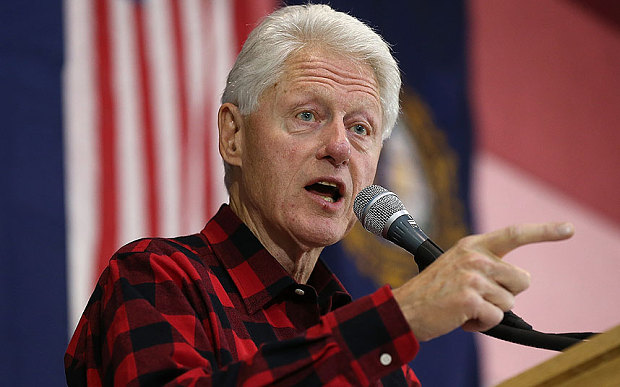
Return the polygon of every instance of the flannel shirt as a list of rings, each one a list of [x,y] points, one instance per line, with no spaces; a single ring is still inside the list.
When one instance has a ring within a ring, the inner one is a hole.
[[[370,295],[352,302],[342,285],[319,259],[307,284],[298,284],[267,251],[227,205],[223,205],[200,234],[170,239],[142,239],[124,246],[112,258],[99,280],[69,344],[65,357],[65,368],[68,385],[236,385],[419,385],[419,381],[406,363],[414,358],[419,346],[387,285]]]

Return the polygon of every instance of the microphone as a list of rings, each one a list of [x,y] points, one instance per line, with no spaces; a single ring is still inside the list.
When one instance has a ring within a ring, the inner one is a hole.
[[[378,185],[371,185],[359,192],[354,201],[353,211],[365,229],[374,234],[385,238],[408,251],[413,255],[420,271],[422,271],[443,253],[442,249],[433,242],[420,228],[396,194]],[[590,332],[555,334],[544,333],[533,330],[532,326],[511,311],[507,311],[499,325],[482,333],[504,340],[528,346],[560,351],[595,334]]]
[[[421,272],[444,252],[422,231],[422,230],[406,209],[404,205],[397,195],[378,185],[372,185],[362,190],[356,197],[354,203],[354,212],[365,229],[378,236],[382,236],[411,253]]]

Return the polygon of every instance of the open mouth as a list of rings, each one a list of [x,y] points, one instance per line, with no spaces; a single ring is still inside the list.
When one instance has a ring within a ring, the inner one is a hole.
[[[338,187],[337,184],[323,181],[318,182],[304,187],[306,190],[319,196],[325,201],[330,203],[334,203],[338,201],[342,196]]]

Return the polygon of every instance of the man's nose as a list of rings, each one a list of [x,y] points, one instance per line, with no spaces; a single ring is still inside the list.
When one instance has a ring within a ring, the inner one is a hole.
[[[325,159],[331,162],[335,166],[347,165],[349,161],[351,153],[351,145],[348,138],[347,130],[343,123],[339,122],[340,123],[333,123],[324,129],[323,137],[324,135],[323,145],[316,157],[320,159]]]

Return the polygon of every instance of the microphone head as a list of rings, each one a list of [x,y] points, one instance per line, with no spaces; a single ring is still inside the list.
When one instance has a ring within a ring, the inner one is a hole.
[[[360,222],[366,230],[381,237],[384,230],[385,225],[393,214],[400,211],[406,211],[405,207],[397,195],[378,185],[371,185],[359,192],[355,199],[353,209]]]

